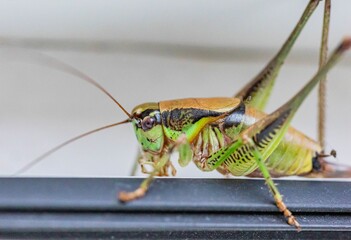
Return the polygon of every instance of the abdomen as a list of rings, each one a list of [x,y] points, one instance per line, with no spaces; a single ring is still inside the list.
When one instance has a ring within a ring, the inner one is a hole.
[[[267,115],[262,112],[246,106],[236,108],[237,109],[223,121],[213,123],[206,126],[201,130],[197,137],[193,142],[194,154],[194,162],[201,170],[206,171],[211,170],[206,165],[206,158],[221,148],[227,146],[233,142],[241,132],[262,118]],[[313,158],[316,153],[321,151],[321,147],[313,140],[294,128],[290,127],[287,131],[282,140],[270,156],[266,159],[264,159],[267,166],[273,176],[303,175],[312,171],[312,164]],[[224,162],[217,170],[223,174],[230,174],[236,176],[260,176],[260,171],[258,171],[256,161],[250,153],[248,149],[240,149]]]
[[[315,154],[321,152],[321,148],[318,143],[292,127],[289,128],[284,137],[280,143],[274,151],[266,161],[266,165],[270,171],[274,176],[302,175],[312,172],[312,161]],[[246,115],[245,120],[244,126],[247,127],[251,125],[255,122],[264,117],[266,114],[252,108],[247,107],[245,115]]]

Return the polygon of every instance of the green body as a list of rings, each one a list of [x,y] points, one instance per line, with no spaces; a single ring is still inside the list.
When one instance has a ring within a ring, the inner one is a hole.
[[[158,157],[164,154],[164,150],[169,148],[183,133],[188,144],[180,144],[179,149],[181,166],[185,166],[192,159],[198,168],[204,171],[211,171],[215,169],[224,174],[231,174],[237,176],[244,176],[252,173],[259,167],[248,148],[244,146],[232,152],[230,147],[240,134],[267,115],[249,106],[239,99],[235,98],[206,98],[204,99],[182,99],[141,105],[135,108],[133,112],[135,119],[133,123],[137,138],[146,157],[142,160],[140,164],[152,164],[158,161]],[[262,131],[258,145],[263,158],[272,174],[277,176],[290,175],[301,175],[310,173],[313,169],[312,164],[313,158],[321,149],[317,143],[292,128],[283,127],[273,141],[269,141],[272,131]],[[153,126],[149,129],[142,124],[145,119],[152,117]],[[225,160],[212,166],[211,162],[216,160],[219,155],[224,156]]]

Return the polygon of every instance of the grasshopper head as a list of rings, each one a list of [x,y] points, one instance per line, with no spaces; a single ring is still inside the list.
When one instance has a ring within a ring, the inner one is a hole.
[[[133,110],[132,113],[132,122],[138,141],[140,144],[143,151],[153,154],[158,154],[162,151],[164,143],[164,135],[161,120],[161,116],[158,104],[156,103],[147,103],[136,106]]]

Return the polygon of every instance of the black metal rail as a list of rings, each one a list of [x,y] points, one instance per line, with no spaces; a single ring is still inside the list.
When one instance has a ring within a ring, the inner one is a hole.
[[[309,239],[313,238],[324,239],[351,239],[351,182],[311,181],[298,181],[278,180],[279,188],[284,196],[286,204],[292,210],[302,226],[302,231],[297,233],[295,229],[287,225],[283,216],[276,208],[267,188],[262,180],[248,179],[157,179],[148,193],[144,198],[125,204],[118,201],[116,195],[120,190],[131,190],[137,187],[141,180],[136,178],[0,178],[0,238],[29,238],[33,239],[44,238],[136,238],[155,238],[180,239],[189,238],[226,239],[230,238],[243,239],[253,238],[258,239]]]

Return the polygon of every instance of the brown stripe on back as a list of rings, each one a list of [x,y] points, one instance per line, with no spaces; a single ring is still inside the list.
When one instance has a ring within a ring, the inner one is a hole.
[[[224,113],[230,111],[234,108],[236,108],[240,103],[240,99],[236,98],[227,98],[219,97],[217,98],[191,98],[172,100],[166,101],[162,101],[159,103],[160,109],[161,112],[165,111],[169,111],[175,109],[195,109],[206,110]]]

